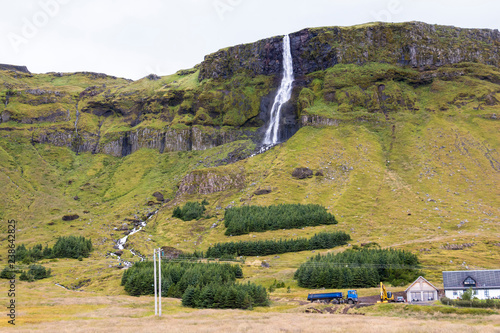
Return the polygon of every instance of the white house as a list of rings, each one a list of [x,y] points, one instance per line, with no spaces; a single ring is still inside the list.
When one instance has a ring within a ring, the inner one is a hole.
[[[427,280],[424,277],[420,276],[406,289],[407,302],[424,302],[433,301],[438,299],[438,289]]]
[[[444,283],[445,296],[451,299],[456,299],[461,297],[462,293],[471,287],[474,292],[474,296],[480,299],[500,298],[500,270],[481,270],[471,271],[465,270],[463,271],[443,271],[443,285]]]

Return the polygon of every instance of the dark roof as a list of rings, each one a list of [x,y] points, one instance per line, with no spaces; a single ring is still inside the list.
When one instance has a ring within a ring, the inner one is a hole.
[[[476,288],[500,288],[500,270],[483,270],[471,271],[466,270],[462,271],[443,271],[443,279],[444,289],[460,289],[467,288],[467,286],[464,286],[464,280],[470,277],[476,282]]]

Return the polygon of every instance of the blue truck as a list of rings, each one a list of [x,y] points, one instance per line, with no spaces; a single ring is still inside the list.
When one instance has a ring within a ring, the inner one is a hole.
[[[344,292],[321,293],[313,294],[308,294],[307,300],[313,302],[329,303],[331,302],[339,304],[344,303],[352,304],[356,304],[359,302],[357,292],[356,290],[348,290],[347,294],[344,298]]]

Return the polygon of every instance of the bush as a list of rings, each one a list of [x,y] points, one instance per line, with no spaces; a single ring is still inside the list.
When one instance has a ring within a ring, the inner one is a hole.
[[[18,271],[13,270],[8,266],[6,266],[0,273],[0,278],[3,279],[10,279],[15,278],[15,273]]]
[[[440,300],[442,304],[456,306],[460,307],[483,308],[489,308],[500,309],[500,300],[496,299],[492,299],[482,300],[477,299],[467,300],[463,299],[459,300],[455,300],[445,297],[444,297],[440,299]]]
[[[29,264],[42,259],[63,258],[72,258],[76,259],[80,257],[88,257],[93,249],[91,239],[86,239],[82,236],[78,237],[74,236],[64,236],[59,238],[53,248],[46,247],[42,248],[42,244],[38,244],[28,250],[23,244],[17,246],[15,256],[17,262],[21,262],[25,264]]]
[[[27,281],[31,282],[35,280],[38,280],[50,277],[51,273],[51,269],[47,269],[44,267],[40,265],[32,265],[28,268],[30,269],[26,272],[24,271],[23,270],[19,278],[20,280]]]
[[[36,280],[42,279],[50,277],[51,273],[51,269],[46,269],[44,266],[40,265],[32,265],[29,267],[28,274],[31,275]]]
[[[309,204],[305,205],[299,204],[279,204],[281,205],[263,206],[246,206],[229,208],[225,212],[225,219],[226,235],[239,235],[246,234],[250,232],[261,232],[269,230],[299,228],[307,226],[314,226],[326,224],[336,224],[337,222],[332,214],[328,213],[326,209],[319,205]]]
[[[29,249],[28,249],[22,244],[18,246],[17,246],[15,255],[16,261],[17,262],[21,262],[27,264],[38,261],[39,260],[44,258],[43,252],[41,244],[38,244],[33,247]]]
[[[20,275],[19,279],[22,281],[26,281],[30,282],[34,281],[34,278],[26,273],[27,272],[23,271],[22,272]]]
[[[344,245],[351,239],[349,235],[343,232],[323,232],[314,235],[311,239],[302,238],[283,240],[272,240],[237,242],[218,243],[208,248],[205,254],[207,258],[217,258],[237,256],[260,256],[290,252],[296,252],[308,250],[325,249],[333,248],[337,246]]]
[[[417,256],[411,253],[402,250],[382,249],[366,249],[361,250],[347,250],[343,252],[335,254],[318,255],[312,258],[307,262],[301,265],[294,275],[294,277],[298,282],[299,286],[307,288],[343,288],[366,287],[377,287],[380,281],[385,281],[395,285],[406,284],[416,279],[421,273],[418,269],[419,262]]]
[[[184,221],[188,221],[201,218],[205,210],[205,205],[208,205],[208,202],[205,200],[200,203],[196,202],[187,202],[181,209],[178,205],[175,209],[174,208],[172,217],[175,217],[183,220]]]
[[[82,257],[89,257],[91,252],[93,249],[91,239],[86,239],[82,236],[77,237],[75,236],[70,236],[66,237],[60,237],[52,249],[52,253],[54,257],[59,258],[72,258],[76,259],[81,256]]]
[[[284,288],[286,287],[285,283],[283,281],[279,281],[279,282],[275,279],[272,285],[268,288],[269,292],[273,292],[276,290],[274,289]],[[287,292],[289,292],[290,288],[289,286]]]
[[[469,301],[473,299],[474,297],[474,292],[472,288],[470,288],[463,292],[461,299],[467,301]]]

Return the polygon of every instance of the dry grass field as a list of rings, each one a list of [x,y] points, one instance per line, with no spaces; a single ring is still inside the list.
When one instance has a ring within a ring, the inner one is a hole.
[[[225,332],[361,332],[500,332],[500,314],[487,310],[472,311],[461,309],[449,314],[439,312],[443,307],[435,304],[424,311],[418,306],[409,306],[400,304],[378,305],[349,310],[347,314],[304,313],[311,305],[298,301],[304,298],[283,299],[274,297],[270,308],[256,308],[252,311],[236,310],[200,310],[183,308],[178,299],[164,298],[162,304],[163,314],[161,318],[154,316],[154,297],[134,297],[123,295],[112,296],[101,293],[68,291],[49,282],[39,281],[36,285],[18,281],[17,287],[18,293],[16,299],[17,305],[15,332],[167,332],[171,333],[202,332],[210,333]],[[14,328],[7,323],[7,316],[0,323],[0,332],[11,332]],[[6,290],[7,284],[3,281],[0,286],[2,290]],[[1,301],[4,305],[8,299],[2,295]]]
[[[259,332],[263,333],[272,332],[288,332],[292,333],[321,332],[440,332],[499,332],[500,328],[490,323],[479,323],[475,320],[443,320],[401,319],[397,318],[337,315],[289,314],[279,314],[261,315],[253,313],[245,313],[241,311],[227,311],[205,310],[190,314],[166,315],[160,319],[152,317],[134,318],[118,315],[112,311],[105,311],[101,316],[88,319],[76,319],[72,321],[60,321],[26,325],[17,331],[22,332],[94,332],[167,332],[171,333],[202,332],[210,333],[221,332]],[[497,325],[500,318],[496,317]]]

